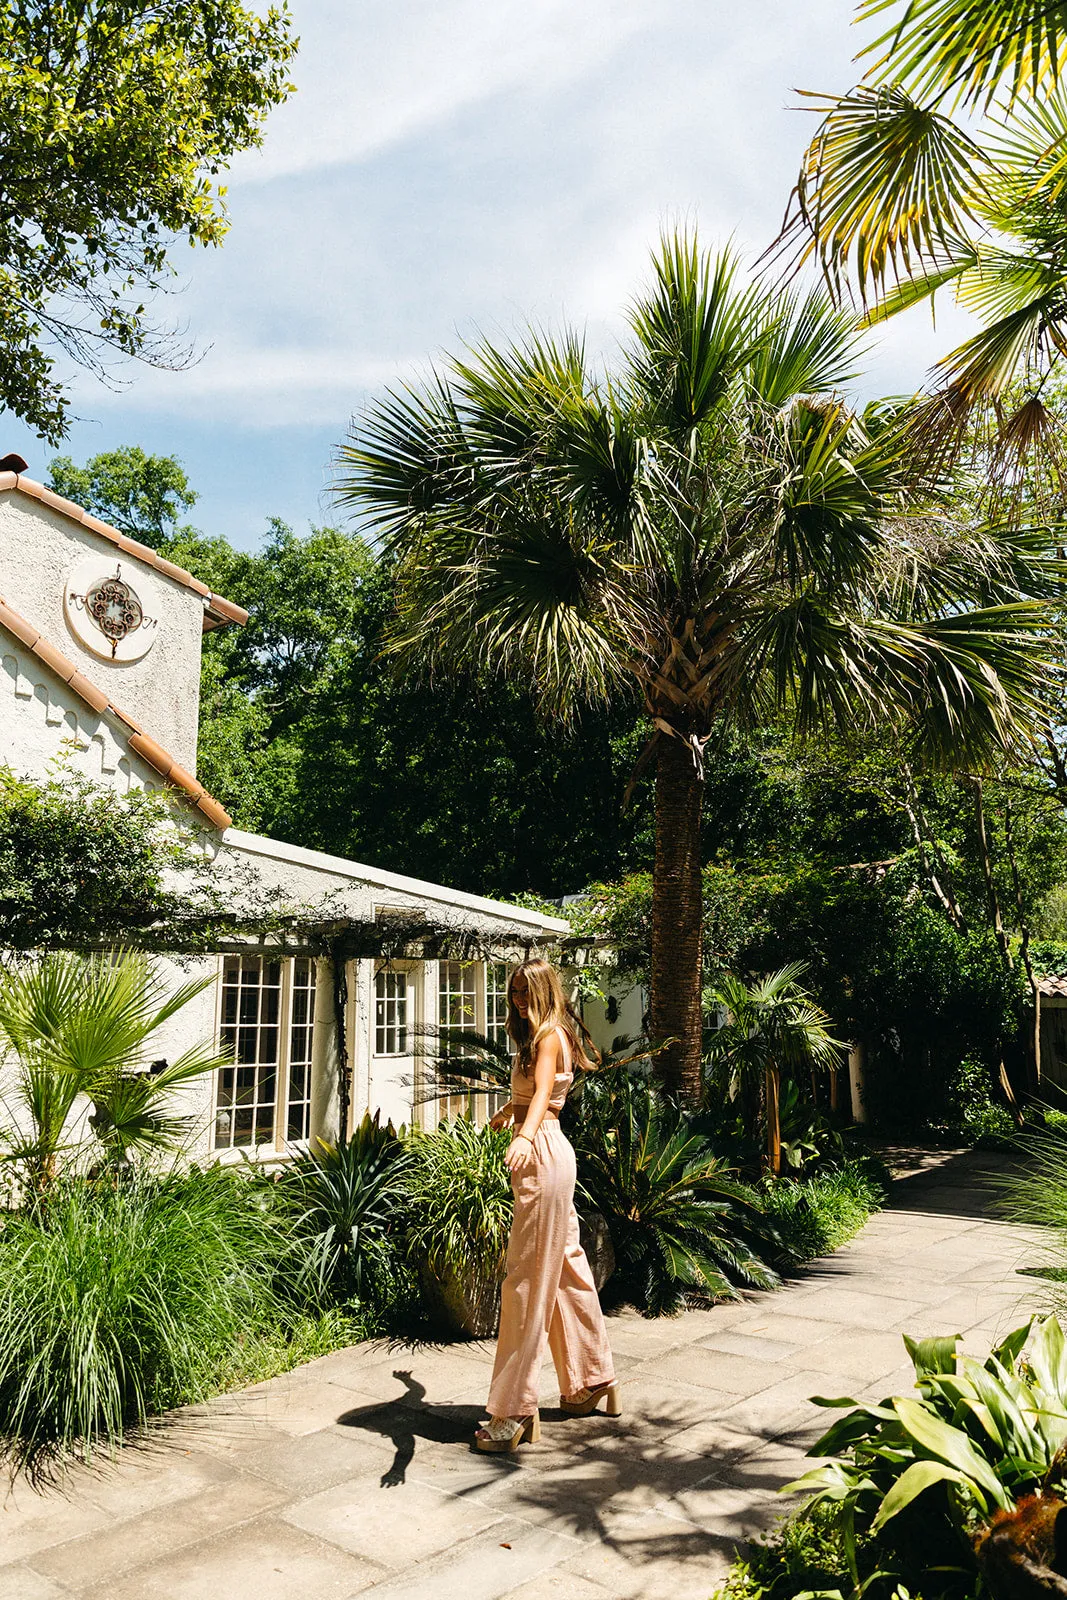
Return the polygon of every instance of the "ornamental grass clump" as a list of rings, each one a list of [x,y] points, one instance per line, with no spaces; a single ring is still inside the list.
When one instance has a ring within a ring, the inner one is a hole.
[[[405,1181],[408,1221],[407,1234],[410,1259],[418,1271],[432,1317],[474,1337],[489,1337],[495,1332],[499,1311],[499,1292],[513,1211],[512,1184],[503,1158],[510,1142],[510,1131],[479,1128],[464,1118],[430,1133],[414,1131],[409,1141],[412,1163]]]
[[[412,1162],[404,1184],[410,1210],[408,1233],[409,1245],[436,1273],[479,1274],[498,1277],[502,1273],[513,1209],[512,1189],[504,1157],[510,1143],[510,1131],[480,1128],[463,1118],[432,1132],[413,1132],[410,1143]]]
[[[118,1446],[130,1431],[171,1406],[201,1400],[218,1388],[218,1376],[232,1365],[234,1351],[261,1331],[284,1324],[287,1315],[275,1289],[277,1267],[286,1246],[269,1188],[253,1179],[215,1168],[156,1180],[57,1179],[43,1198],[5,1219],[0,1230],[0,1452],[10,1466],[34,1472],[51,1459]]]

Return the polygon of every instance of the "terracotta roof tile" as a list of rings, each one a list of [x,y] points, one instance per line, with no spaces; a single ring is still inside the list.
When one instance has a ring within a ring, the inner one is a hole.
[[[43,638],[39,631],[0,599],[0,625],[27,647],[33,655],[54,673],[98,715],[106,709],[118,720],[133,730],[128,737],[128,746],[158,772],[164,780],[180,790],[213,826],[223,832],[231,826],[231,818],[222,806],[207,793],[202,784],[177,762],[158,742],[143,734],[136,722],[112,703],[104,692],[96,688],[69,659]]]
[[[204,632],[232,621],[242,625],[248,620],[248,612],[234,603],[211,592],[208,586],[181,567],[167,560],[148,546],[130,538],[73,503],[23,475],[3,471],[0,475],[0,491],[15,490],[26,494],[108,540],[118,548],[157,570],[163,575],[201,595],[205,602]]]

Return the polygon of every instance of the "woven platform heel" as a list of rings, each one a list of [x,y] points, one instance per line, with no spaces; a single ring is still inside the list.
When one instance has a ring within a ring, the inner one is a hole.
[[[568,1401],[561,1394],[560,1401],[560,1408],[565,1414],[573,1416],[586,1416],[596,1410],[601,1400],[605,1400],[604,1415],[611,1417],[618,1417],[622,1414],[617,1382],[613,1380],[589,1390],[581,1401]]]
[[[477,1450],[487,1453],[512,1453],[525,1441],[536,1443],[541,1437],[539,1412],[535,1410],[530,1416],[520,1419],[507,1418],[490,1420],[475,1436],[474,1443]]]

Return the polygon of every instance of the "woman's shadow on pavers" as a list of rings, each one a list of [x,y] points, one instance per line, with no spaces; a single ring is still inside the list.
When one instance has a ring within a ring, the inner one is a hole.
[[[426,1402],[426,1387],[407,1370],[395,1370],[393,1376],[403,1384],[405,1392],[392,1402],[370,1404],[348,1410],[337,1418],[337,1424],[377,1434],[391,1441],[396,1452],[395,1458],[380,1480],[383,1487],[394,1487],[405,1483],[407,1469],[413,1459],[417,1439],[440,1444],[466,1444],[471,1448],[475,1428],[485,1414],[484,1409],[468,1406],[429,1407]],[[507,1456],[489,1457],[504,1470],[514,1469],[515,1463]]]

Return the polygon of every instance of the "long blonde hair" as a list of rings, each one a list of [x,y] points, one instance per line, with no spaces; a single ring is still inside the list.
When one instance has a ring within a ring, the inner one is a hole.
[[[562,1029],[568,1040],[573,1070],[593,1071],[600,1061],[600,1056],[582,1020],[566,997],[558,972],[551,964],[540,958],[531,958],[519,964],[510,975],[507,988],[507,1012],[506,1031],[517,1046],[519,1068],[524,1075],[528,1075],[542,1040],[557,1028]],[[523,1019],[514,1003],[512,993],[514,981],[520,974],[526,978],[528,998],[528,1016]]]

